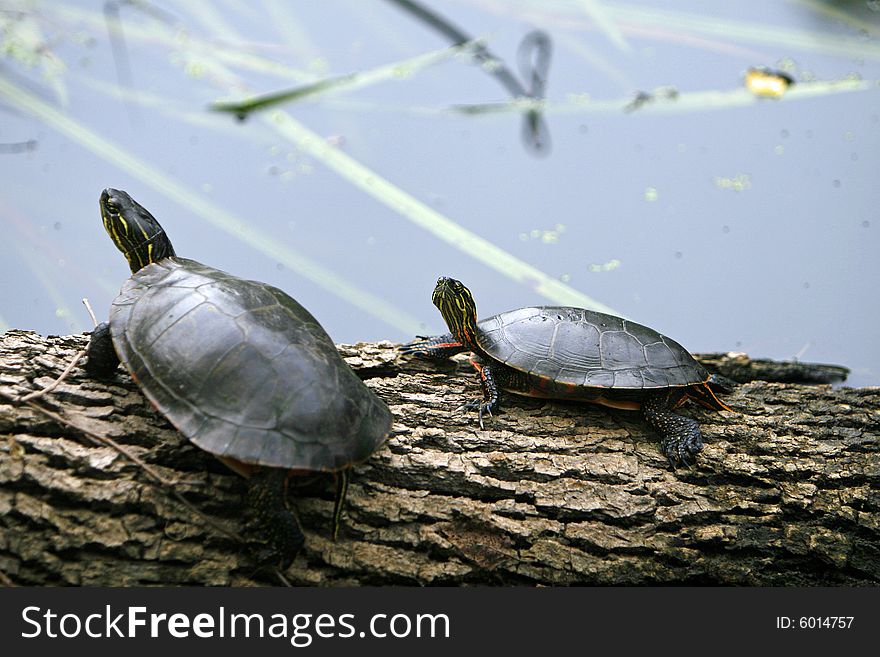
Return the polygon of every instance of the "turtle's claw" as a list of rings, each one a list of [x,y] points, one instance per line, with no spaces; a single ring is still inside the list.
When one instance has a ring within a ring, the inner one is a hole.
[[[484,403],[480,403],[479,408],[479,422],[481,430],[484,429],[483,419],[486,414],[491,417],[493,416],[490,404]]]
[[[479,422],[481,430],[485,429],[483,419],[485,415],[492,417],[492,413],[491,406],[486,403],[479,403]]]
[[[662,439],[660,447],[662,452],[666,455],[672,470],[674,471],[678,465],[683,465],[692,470],[692,461],[695,461],[696,454],[702,450],[703,445],[699,433],[695,436],[691,435],[684,439],[676,437]]]
[[[488,403],[481,399],[477,398],[465,403],[456,410],[459,411],[470,411],[477,410],[478,412],[479,424],[482,431],[484,428],[484,418],[487,414],[491,418],[493,415],[491,403]]]
[[[677,471],[677,466],[685,466],[689,471],[693,472],[693,463],[695,460],[690,459],[687,453],[680,452],[675,459],[671,456],[667,455],[670,465],[672,471]]]

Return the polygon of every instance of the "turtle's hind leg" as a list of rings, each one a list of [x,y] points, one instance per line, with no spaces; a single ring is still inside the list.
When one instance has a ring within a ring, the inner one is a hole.
[[[672,411],[683,401],[683,393],[675,389],[658,391],[649,393],[642,403],[641,408],[644,418],[661,436],[660,449],[667,457],[673,470],[680,464],[688,465],[690,459],[700,451],[703,445],[699,424],[696,420],[676,414]]]
[[[114,373],[120,362],[115,350],[112,340],[109,323],[104,322],[95,327],[91,335],[87,350],[87,360],[84,367],[89,375],[96,378],[108,378]]]
[[[468,411],[477,409],[478,411],[480,430],[484,429],[484,419],[485,415],[492,416],[497,413],[500,406],[501,396],[501,390],[496,380],[496,371],[489,365],[475,360],[471,362],[478,372],[478,376],[483,392],[483,398],[470,401],[464,404],[459,410],[464,410]]]
[[[280,567],[285,570],[297,555],[305,541],[298,519],[286,503],[286,484],[287,470],[263,467],[255,470],[248,479],[247,502],[254,512],[255,520],[261,534],[267,539],[280,560]]]

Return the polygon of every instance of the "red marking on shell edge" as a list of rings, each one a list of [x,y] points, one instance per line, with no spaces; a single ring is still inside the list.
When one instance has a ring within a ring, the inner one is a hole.
[[[236,459],[229,457],[217,455],[214,455],[215,457],[234,472],[246,478],[249,478],[256,468],[254,464],[245,463]]]
[[[253,474],[255,470],[261,467],[272,467],[270,466],[262,466],[255,464],[247,463],[231,457],[225,456],[213,455],[220,461],[234,472],[248,479]],[[287,470],[288,476],[310,476],[315,474],[320,471],[314,471],[306,469],[302,469],[293,468]]]
[[[598,405],[621,410],[637,410],[641,409],[641,403],[637,401],[622,401],[610,400],[603,397],[599,397],[594,400],[589,400],[589,403],[593,403]]]

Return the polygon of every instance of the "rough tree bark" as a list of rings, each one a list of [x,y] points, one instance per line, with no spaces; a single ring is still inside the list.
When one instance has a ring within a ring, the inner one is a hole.
[[[737,413],[713,413],[690,405],[684,412],[701,420],[705,446],[694,469],[668,470],[653,433],[635,414],[583,405],[507,397],[504,411],[479,431],[474,415],[454,410],[479,391],[464,359],[438,365],[400,358],[390,342],[340,347],[345,357],[395,413],[394,434],[370,461],[354,470],[339,540],[329,538],[334,486],[328,477],[301,488],[292,500],[306,532],[307,546],[284,575],[295,585],[611,584],[876,585],[880,582],[880,390],[749,382],[723,398]],[[79,366],[55,391],[35,401],[65,418],[63,424],[8,398],[46,386],[87,341],[87,336],[45,337],[21,330],[0,337],[0,581],[26,585],[278,584],[276,575],[255,565],[253,535],[244,519],[243,480],[181,437],[147,402],[122,368],[109,384],[90,380]],[[174,498],[167,487],[153,483],[142,469],[110,447],[91,443],[66,422],[117,440],[175,484],[173,488],[216,524],[245,537],[245,544],[228,536]]]

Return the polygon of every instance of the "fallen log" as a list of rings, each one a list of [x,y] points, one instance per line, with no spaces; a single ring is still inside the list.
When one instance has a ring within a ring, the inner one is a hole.
[[[682,411],[701,421],[705,446],[693,468],[670,471],[653,432],[632,412],[507,396],[503,412],[479,428],[474,414],[455,411],[480,391],[463,356],[438,365],[400,356],[392,343],[382,342],[339,346],[344,357],[391,407],[396,423],[387,444],[353,473],[340,535],[331,540],[334,482],[327,476],[295,488],[291,499],[306,533],[306,547],[283,576],[296,585],[524,585],[619,584],[878,585],[880,573],[880,388],[852,389],[750,381],[723,398],[736,412],[713,413],[691,404]],[[243,480],[187,441],[154,411],[122,367],[110,381],[91,380],[79,365],[55,390],[23,404],[20,396],[47,386],[87,342],[87,335],[48,337],[13,329],[0,338],[0,582],[23,585],[263,585],[280,583],[277,575],[254,560],[256,540],[246,518]],[[94,437],[111,438],[141,465]]]

